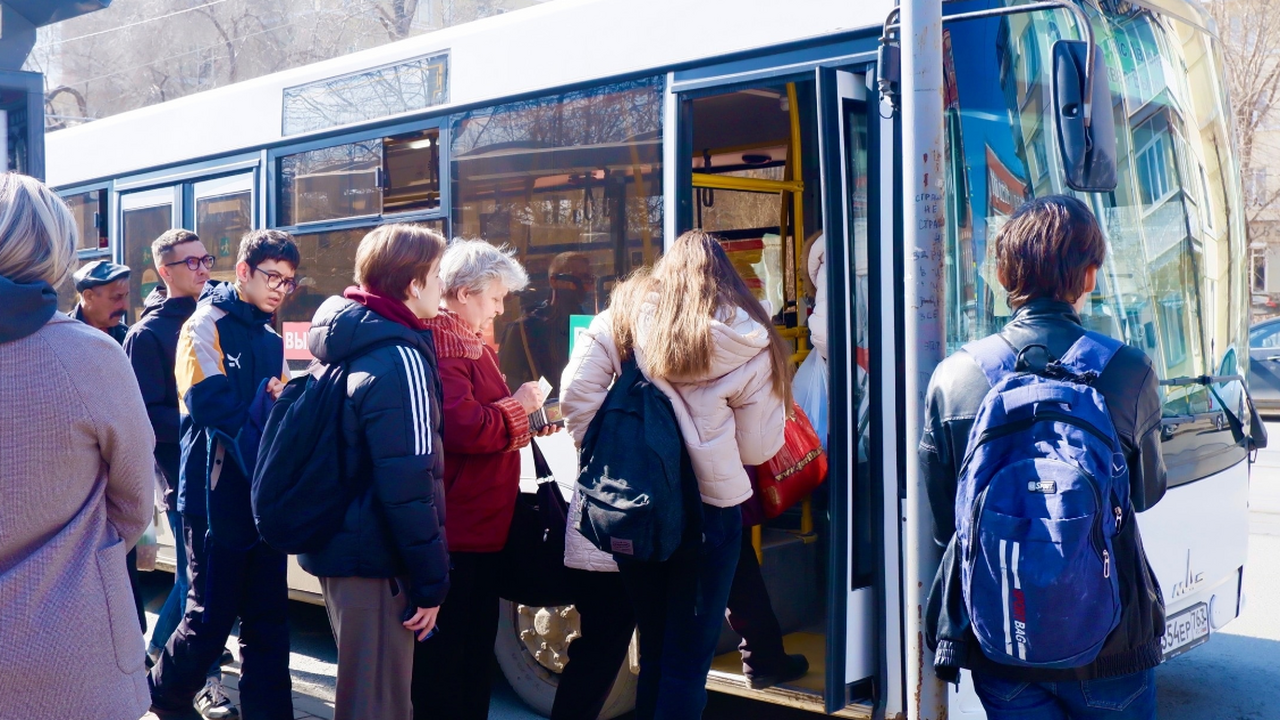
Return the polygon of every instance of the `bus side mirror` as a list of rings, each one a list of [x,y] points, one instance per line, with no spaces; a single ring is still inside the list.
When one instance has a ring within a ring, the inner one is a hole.
[[[1095,46],[1092,73],[1086,73],[1088,50],[1088,42],[1060,40],[1053,45],[1053,88],[1055,121],[1061,158],[1067,185],[1074,190],[1090,192],[1110,192],[1116,188],[1116,141],[1113,110],[1106,64]],[[1085,94],[1090,85],[1092,89],[1090,106],[1086,112]]]

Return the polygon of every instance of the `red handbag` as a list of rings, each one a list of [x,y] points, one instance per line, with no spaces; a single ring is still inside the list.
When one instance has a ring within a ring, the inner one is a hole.
[[[828,470],[828,458],[823,450],[820,439],[802,409],[796,404],[793,416],[787,419],[784,432],[785,440],[783,447],[773,458],[759,467],[757,482],[759,495],[766,518],[773,519],[809,495],[825,480]]]

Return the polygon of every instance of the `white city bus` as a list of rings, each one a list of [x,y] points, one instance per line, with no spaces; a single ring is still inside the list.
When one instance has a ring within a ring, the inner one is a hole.
[[[1184,0],[947,1],[934,45],[903,43],[921,0],[898,12],[891,0],[793,0],[557,0],[553,2],[50,133],[47,142],[48,180],[74,208],[83,233],[82,260],[107,256],[133,267],[133,318],[156,279],[147,247],[162,231],[179,226],[195,230],[220,261],[214,277],[230,277],[239,236],[253,227],[293,232],[302,250],[301,288],[279,312],[278,325],[296,369],[309,360],[302,335],[318,303],[350,283],[355,246],[369,228],[389,220],[421,222],[453,236],[479,237],[516,247],[534,282],[496,323],[490,340],[514,369],[526,358],[554,382],[569,349],[569,327],[549,327],[535,359],[505,331],[548,296],[550,261],[568,251],[589,257],[594,285],[575,295],[568,315],[589,316],[604,306],[614,281],[655,258],[680,231],[697,226],[715,232],[796,345],[797,361],[807,352],[804,241],[821,229],[827,257],[830,336],[830,477],[813,500],[764,525],[758,536],[764,573],[791,652],[805,652],[812,671],[796,683],[760,691],[747,689],[728,628],[708,683],[714,690],[846,717],[939,717],[948,701],[927,669],[931,659],[920,643],[922,597],[937,557],[913,470],[920,391],[936,358],[999,328],[1011,313],[994,275],[991,238],[1003,219],[1028,197],[1073,191],[1101,218],[1111,249],[1083,322],[1147,352],[1166,383],[1163,437],[1171,490],[1140,522],[1169,615],[1168,656],[1204,642],[1239,613],[1247,539],[1248,440],[1235,420],[1250,425],[1244,388],[1248,299],[1241,192],[1218,41],[1203,9]],[[1115,184],[1097,193],[1069,190],[1070,130],[1057,48],[1091,35],[1098,46],[1094,126],[1115,125]],[[496,650],[512,686],[534,707],[546,713],[576,625],[573,610],[507,606]],[[563,434],[543,441],[566,491],[576,473],[574,452]],[[635,678],[624,662],[606,716],[628,708]],[[294,597],[317,600],[319,584],[292,565]],[[972,695],[952,693],[950,716],[981,715]],[[921,133],[936,126],[936,145],[919,153]],[[907,68],[941,79],[931,92]]]

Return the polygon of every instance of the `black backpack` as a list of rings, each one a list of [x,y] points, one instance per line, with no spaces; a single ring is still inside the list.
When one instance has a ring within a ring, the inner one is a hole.
[[[670,400],[642,374],[633,358],[627,361],[588,428],[581,447],[579,483],[579,506],[575,508],[577,529],[600,550],[619,556],[645,561],[665,561],[691,536],[701,531],[701,504],[691,464]]]
[[[347,465],[347,446],[343,429],[343,416],[346,411],[348,365],[357,358],[383,346],[405,344],[393,341],[376,344],[334,365],[315,364],[306,373],[289,381],[269,414],[263,433],[251,488],[251,506],[258,533],[269,546],[288,555],[321,551],[342,526],[347,509],[364,488],[349,477]]]

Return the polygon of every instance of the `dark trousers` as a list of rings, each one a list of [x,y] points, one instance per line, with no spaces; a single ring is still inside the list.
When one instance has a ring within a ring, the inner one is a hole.
[[[190,589],[183,619],[167,643],[151,674],[153,706],[170,711],[190,710],[195,694],[203,687],[208,669],[221,655],[235,621],[239,616],[241,657],[240,708],[246,720],[293,720],[289,665],[288,596],[286,575],[287,557],[260,542],[246,550],[227,548],[207,535],[207,521],[203,516],[185,515],[184,522]]]
[[[635,716],[638,720],[700,719],[707,700],[705,684],[718,639],[739,554],[741,532],[741,512],[738,507],[718,508],[703,504],[702,541],[688,544],[663,563],[638,562],[621,556],[617,561],[636,616],[639,633],[640,665]]]
[[[581,636],[572,641],[567,650],[569,661],[561,674],[550,718],[554,720],[597,720],[626,656],[635,625],[635,616],[620,574],[615,572],[593,572],[567,568],[566,573],[573,587],[575,606],[579,614]]]
[[[756,554],[749,534],[743,533],[737,566],[729,595],[726,616],[730,625],[742,638],[739,648],[745,672],[748,676],[767,675],[780,672],[786,659],[779,622],[772,608]]]
[[[450,589],[438,615],[435,635],[415,644],[411,695],[416,720],[484,720],[488,717],[499,604],[497,585],[498,553],[451,552]]]

